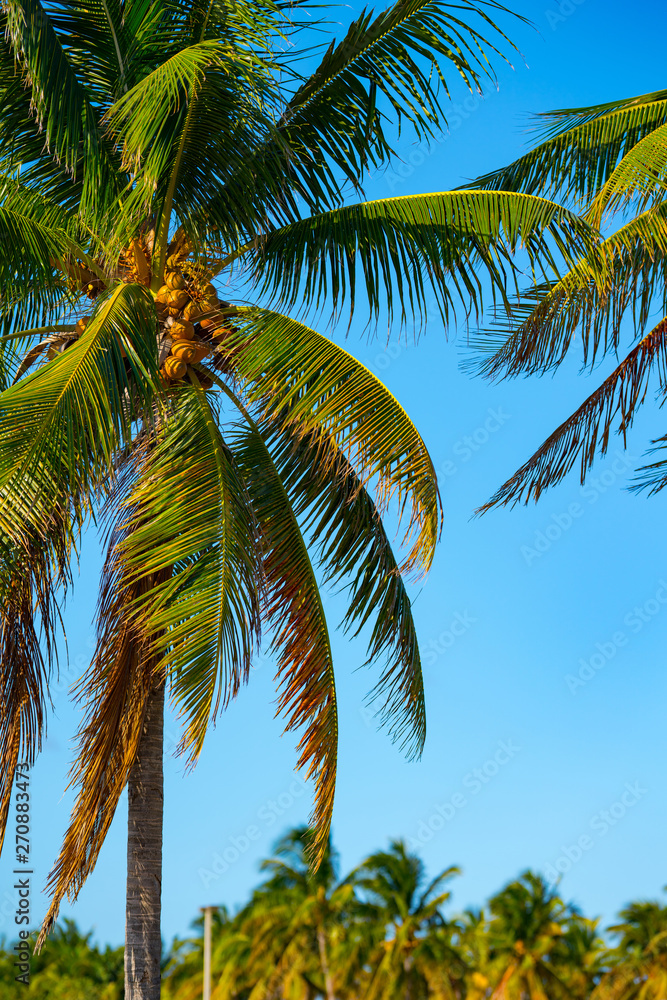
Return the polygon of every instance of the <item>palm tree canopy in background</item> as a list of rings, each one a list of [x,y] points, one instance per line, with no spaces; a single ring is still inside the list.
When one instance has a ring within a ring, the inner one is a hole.
[[[600,106],[550,112],[538,119],[544,141],[516,162],[477,181],[478,187],[544,195],[558,199],[604,233],[604,241],[585,252],[570,270],[523,294],[491,333],[480,335],[473,344],[479,355],[473,366],[492,379],[554,371],[574,349],[575,338],[581,337],[582,367],[590,371],[604,356],[626,354],[607,378],[498,491],[485,507],[537,500],[544,489],[559,482],[575,465],[582,481],[598,455],[605,454],[615,433],[625,438],[637,410],[653,390],[662,402],[667,385],[667,202],[664,195],[667,176],[667,90]],[[657,458],[641,468],[634,488],[658,491],[667,484],[666,435],[659,432],[652,446]]]
[[[368,1000],[369,996],[431,1000],[601,1000],[658,1000],[661,963],[656,955],[667,932],[667,908],[656,902],[633,903],[619,914],[621,922],[607,929],[617,940],[614,947],[598,933],[598,921],[584,916],[538,874],[528,871],[496,893],[480,912],[451,915],[450,893],[442,888],[458,871],[449,867],[429,886],[422,860],[398,841],[373,854],[342,880],[335,874],[335,852],[326,855],[327,875],[319,879],[308,873],[304,851],[293,847],[304,842],[303,829],[288,833],[276,847],[275,856],[262,866],[270,875],[233,918],[224,911],[213,932],[213,1000],[237,1000],[270,996],[303,1000],[327,997],[317,946],[305,947],[306,937],[288,960],[281,946],[287,939],[280,928],[303,928],[302,914],[316,911],[324,883],[329,900],[344,886],[351,890],[344,907],[330,914],[323,931],[336,1000]],[[202,941],[199,937],[177,944],[167,965],[163,987],[166,1000],[198,1000],[201,994]],[[273,948],[272,929],[280,940]]]

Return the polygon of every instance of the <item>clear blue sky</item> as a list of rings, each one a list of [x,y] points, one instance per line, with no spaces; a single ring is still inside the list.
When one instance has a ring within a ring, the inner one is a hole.
[[[362,710],[373,672],[355,669],[364,659],[363,645],[336,638],[340,702],[340,760],[333,834],[347,869],[392,837],[404,837],[418,846],[431,871],[459,863],[465,874],[454,883],[453,910],[477,904],[527,867],[552,873],[567,849],[574,860],[561,885],[564,895],[607,923],[628,899],[657,896],[667,879],[663,853],[667,811],[663,734],[666,698],[667,580],[665,498],[634,497],[625,491],[631,470],[620,446],[598,464],[584,493],[573,476],[536,506],[471,520],[469,516],[603,377],[582,378],[573,363],[553,379],[488,386],[459,372],[462,336],[433,322],[418,346],[362,340],[359,323],[347,345],[384,378],[421,428],[442,478],[446,525],[434,571],[416,594],[415,612],[423,644],[428,711],[428,743],[421,763],[406,763]],[[529,65],[500,71],[500,91],[464,106],[449,136],[401,180],[377,177],[368,188],[370,197],[446,189],[515,158],[525,146],[526,113],[613,100],[663,88],[667,8],[660,2],[621,3],[617,0],[542,0],[517,7],[541,32],[511,27]],[[264,662],[210,736],[197,770],[184,777],[180,761],[167,756],[164,903],[164,938],[185,934],[200,905],[213,903],[239,904],[257,879],[257,863],[285,827],[306,821],[311,791],[294,782],[294,745],[275,719],[271,663]],[[64,690],[89,658],[99,556],[91,536],[67,622],[72,671],[57,692],[48,743],[33,773],[35,878],[43,885],[64,831],[72,800],[65,787],[76,717]],[[123,801],[96,868],[75,905],[62,908],[105,942],[123,941],[126,807]],[[649,403],[628,444],[638,461],[649,439],[665,432],[665,416]],[[9,851],[0,864],[0,933],[12,933]],[[210,880],[215,856],[227,853],[228,870]],[[44,900],[35,898],[34,916],[42,916]],[[583,663],[586,683],[572,684]],[[588,850],[570,851],[583,836]]]

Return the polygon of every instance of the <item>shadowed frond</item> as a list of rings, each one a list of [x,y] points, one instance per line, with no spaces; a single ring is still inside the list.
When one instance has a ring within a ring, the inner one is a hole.
[[[543,139],[539,146],[503,169],[488,174],[475,181],[475,186],[489,189],[519,191],[564,198],[576,205],[587,202],[596,195],[611,175],[618,163],[643,138],[667,122],[667,90],[595,107],[550,112],[536,117],[536,122]]]
[[[234,453],[249,488],[263,541],[266,596],[261,615],[273,632],[272,649],[278,656],[278,679],[280,683],[278,711],[287,718],[286,731],[303,730],[297,748],[299,755],[298,764],[315,783],[315,805],[311,822],[317,831],[312,846],[314,862],[320,861],[327,845],[334,799],[338,734],[336,690],[329,634],[318,585],[302,533],[279,472],[257,427],[251,424],[247,431],[239,432],[234,442]]]
[[[66,48],[54,27],[46,7],[37,0],[7,0],[3,8],[7,37],[19,68],[30,87],[30,98],[37,124],[42,132],[42,140],[50,154],[72,172],[79,168],[83,171],[80,209],[83,215],[104,203],[117,191],[117,176],[104,138],[98,126],[97,115],[92,98],[69,59]]]
[[[39,750],[45,725],[48,679],[55,652],[55,638],[60,616],[53,591],[69,577],[66,563],[61,562],[59,566],[52,562],[52,554],[42,538],[19,550],[4,542],[0,549],[0,849],[3,845],[16,767],[20,763],[31,767]]]
[[[580,481],[583,483],[598,454],[602,456],[607,452],[614,424],[618,422],[617,432],[624,435],[633,422],[635,411],[645,400],[650,376],[657,368],[660,388],[664,392],[667,388],[667,318],[664,318],[630,353],[602,384],[547,440],[531,458],[477,513],[481,513],[493,507],[537,501],[544,490],[560,482],[579,459],[580,467]]]
[[[188,754],[188,764],[195,764],[208,726],[248,678],[254,644],[259,636],[259,595],[262,585],[261,554],[252,508],[244,480],[217,426],[217,413],[203,389],[196,386],[180,389],[154,443],[149,441],[139,461],[137,479],[123,504],[123,538],[117,543],[117,555],[124,579],[141,593],[128,610],[168,678],[172,697],[186,723],[179,750]],[[164,582],[148,585],[160,577]]]
[[[350,601],[342,626],[356,637],[367,624],[371,626],[366,666],[385,659],[382,673],[367,701],[377,709],[380,725],[386,726],[391,737],[410,758],[420,754],[425,740],[426,722],[422,671],[416,632],[409,598],[381,518],[370,495],[362,485],[353,467],[331,439],[323,441],[317,433],[302,436],[296,445],[290,433],[281,433],[278,424],[273,432],[267,427],[267,439],[294,510],[310,538],[326,583],[341,584]],[[331,459],[322,463],[322,451],[331,451]]]
[[[258,287],[287,306],[322,306],[325,300],[338,311],[347,299],[352,314],[356,300],[358,280],[367,295],[372,316],[376,321],[381,310],[387,310],[390,322],[394,315],[394,300],[402,323],[426,318],[428,299],[435,293],[437,306],[446,324],[454,305],[453,291],[468,313],[482,308],[482,282],[479,271],[492,281],[492,297],[506,299],[510,255],[520,246],[527,254],[534,269],[544,276],[549,265],[558,271],[550,243],[568,265],[598,241],[597,234],[576,216],[552,202],[530,196],[499,192],[461,191],[399,197],[351,205],[289,225],[268,235],[252,252]]]
[[[63,261],[72,258],[88,259],[86,252],[77,239],[78,220],[58,205],[10,177],[0,177],[0,239],[2,247],[2,256],[0,260],[0,284],[2,288],[2,298],[0,302],[0,322],[5,330],[14,328],[35,316],[39,317],[72,299],[62,269]]]
[[[344,350],[306,326],[287,317],[267,310],[249,309],[239,315],[243,347],[233,359],[234,371],[245,381],[247,396],[260,407],[265,419],[286,416],[290,429],[297,437],[314,430],[325,431],[348,458],[357,472],[361,485],[373,484],[381,513],[394,498],[400,518],[407,515],[410,522],[403,541],[410,545],[401,571],[427,571],[431,564],[441,522],[440,502],[433,464],[423,441],[400,404],[368,369]],[[324,466],[330,458],[325,450],[321,457]]]

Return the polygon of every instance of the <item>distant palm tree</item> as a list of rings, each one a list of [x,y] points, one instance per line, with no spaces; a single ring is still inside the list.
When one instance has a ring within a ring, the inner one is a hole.
[[[66,919],[55,928],[41,954],[32,954],[30,961],[30,987],[16,982],[16,952],[8,948],[5,954],[0,953],[0,1000],[13,1000],[26,994],[35,1000],[123,1000],[123,948],[102,948],[92,943],[92,932],[82,933],[73,921]]]
[[[550,112],[539,117],[545,141],[514,163],[478,180],[479,188],[552,196],[580,213],[591,225],[604,227],[605,239],[581,255],[571,268],[521,296],[490,332],[479,336],[473,343],[479,357],[473,366],[492,379],[553,372],[575,349],[585,369],[592,370],[604,356],[625,353],[623,360],[482,508],[535,500],[576,466],[582,482],[598,455],[604,455],[618,434],[623,444],[639,406],[647,399],[663,399],[667,384],[667,90],[601,105]],[[658,459],[641,468],[635,489],[661,490],[667,483],[666,435],[662,433],[652,445]]]
[[[347,962],[341,961],[344,952],[349,951],[354,932],[353,919],[355,903],[353,886],[338,881],[338,858],[329,843],[316,870],[308,858],[316,832],[299,827],[284,836],[274,848],[274,856],[264,861],[260,868],[270,876],[255,890],[249,904],[238,916],[239,934],[251,945],[242,962],[235,955],[232,963],[244,981],[253,981],[253,990],[292,996],[320,995],[329,1000],[334,1000],[339,993],[340,982]],[[221,999],[233,995],[220,988],[214,995]]]
[[[464,968],[464,964],[452,943],[453,926],[449,925],[442,913],[442,908],[452,894],[442,888],[460,870],[453,866],[442,871],[435,878],[428,880],[422,859],[408,851],[404,841],[392,841],[389,850],[373,853],[350,876],[377,929],[375,946],[366,963],[369,971],[360,994],[368,1000],[391,1000],[397,996],[407,1000],[423,1000],[428,997],[444,1000],[460,995]]]
[[[609,931],[620,938],[616,947],[606,957],[611,968],[601,980],[591,1000],[662,1000],[667,994],[667,907],[657,902],[638,902],[631,904],[620,912],[621,922],[610,927]]]
[[[573,912],[539,875],[527,871],[517,880],[509,884],[489,901],[490,920],[488,927],[488,967],[484,971],[489,980],[488,996],[494,1000],[542,1000],[556,998],[568,998],[572,996],[557,958],[562,952],[560,945]]]

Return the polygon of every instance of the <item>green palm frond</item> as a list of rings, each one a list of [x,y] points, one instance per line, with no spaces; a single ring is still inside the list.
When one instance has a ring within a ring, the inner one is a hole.
[[[78,220],[62,207],[11,177],[0,177],[0,238],[3,250],[0,266],[0,281],[3,291],[0,307],[0,321],[4,329],[14,329],[22,324],[41,319],[65,303],[73,300],[63,272],[63,262],[72,259],[89,260],[86,247],[81,245],[77,234]]]
[[[122,539],[117,542],[118,564],[128,586],[139,587],[141,595],[128,610],[169,679],[172,698],[187,722],[180,748],[194,764],[200,752],[208,725],[237,692],[249,675],[253,646],[259,635],[259,593],[262,583],[259,542],[249,497],[243,478],[218,428],[217,414],[203,390],[197,387],[180,389],[155,441],[148,440],[138,463],[136,481],[123,502]],[[162,577],[164,582],[149,586],[151,580]]]
[[[588,108],[557,111],[538,116],[536,120],[543,141],[533,150],[506,167],[479,178],[474,186],[490,189],[518,191],[563,198],[577,206],[594,198],[609,178],[618,164],[640,140],[667,122],[667,90],[647,95]]]
[[[272,651],[277,654],[280,689],[278,712],[287,717],[286,731],[300,731],[298,764],[315,783],[315,805],[311,821],[317,832],[312,844],[312,859],[319,862],[327,846],[334,798],[338,735],[336,689],[329,633],[318,584],[301,530],[280,474],[256,425],[251,425],[234,441],[234,452],[249,488],[263,541],[266,594],[261,616],[273,632]]]
[[[331,440],[325,441],[315,432],[302,437],[296,447],[289,433],[280,433],[279,426],[272,432],[267,428],[272,453],[297,516],[308,534],[327,583],[341,585],[348,594],[348,608],[342,625],[356,637],[366,625],[371,624],[367,666],[385,659],[384,670],[369,697],[369,703],[376,706],[381,726],[386,726],[390,735],[411,758],[420,754],[425,740],[426,719],[421,661],[409,597],[380,516],[370,495],[362,485],[352,465]],[[322,462],[322,452],[332,452],[330,461]]]
[[[358,189],[366,168],[386,162],[394,154],[386,137],[379,102],[390,106],[398,123],[411,126],[420,136],[434,136],[447,122],[432,77],[436,76],[445,96],[450,96],[443,65],[448,63],[469,88],[480,90],[483,79],[494,76],[489,57],[498,53],[497,44],[514,48],[488,14],[507,13],[507,9],[494,2],[448,4],[437,0],[400,0],[379,14],[365,8],[338,44],[332,43],[315,72],[301,85],[286,103],[275,130],[242,163],[221,194],[219,205],[227,213],[247,196],[261,200],[258,222],[267,207],[278,219],[287,221],[298,213],[294,192],[304,199],[311,212],[342,203],[347,183]],[[494,43],[470,24],[476,19],[493,35]]]
[[[147,0],[128,0],[122,4],[119,0],[76,0],[49,12],[57,34],[66,40],[68,58],[76,70],[78,76],[103,106],[107,106],[136,84],[138,75],[153,67],[168,47],[163,38],[159,50],[155,43],[155,35],[160,35],[167,13],[161,5]]]
[[[641,335],[662,298],[667,312],[667,200],[656,207],[633,219],[579,260],[563,277],[541,287],[529,288],[522,300],[510,307],[509,318],[497,323],[493,334],[484,333],[471,339],[470,346],[479,355],[468,366],[490,378],[509,377],[550,370],[560,365],[565,358],[577,332],[581,334],[583,364],[591,368],[598,357],[618,348],[623,319],[630,313],[637,335]]]
[[[427,571],[431,564],[441,522],[440,502],[433,464],[423,441],[402,407],[376,376],[350,354],[304,325],[288,317],[267,310],[249,309],[239,314],[243,347],[233,359],[234,371],[245,381],[248,398],[263,411],[265,420],[274,414],[287,420],[296,437],[313,430],[325,432],[351,461],[363,485],[373,482],[380,512],[394,499],[401,520],[409,507],[409,524],[403,541],[409,546],[401,572]],[[321,458],[326,465],[327,456],[325,452]]]
[[[0,514],[4,530],[11,537],[20,536],[23,524],[48,524],[53,507],[67,497],[74,501],[96,489],[113,470],[117,449],[131,441],[140,404],[151,406],[160,393],[157,367],[156,322],[153,302],[146,290],[136,285],[119,285],[101,300],[83,335],[58,357],[0,394],[0,485],[5,495],[11,494],[13,518],[18,518],[18,525]]]
[[[382,308],[393,318],[395,298],[402,323],[427,314],[427,302],[435,292],[438,308],[447,324],[454,302],[452,287],[467,312],[482,308],[482,272],[491,279],[493,293],[505,301],[511,255],[520,247],[526,252],[533,267],[543,274],[549,265],[558,270],[550,245],[571,266],[577,255],[597,243],[597,234],[576,216],[555,203],[526,195],[501,192],[461,191],[390,198],[347,206],[288,225],[263,238],[252,250],[259,289],[287,305],[322,306],[325,299],[336,311],[347,299],[353,312],[359,282],[367,295],[372,316],[376,319]]]
[[[623,158],[598,193],[587,212],[586,217],[593,225],[600,227],[605,216],[616,211],[627,209],[630,204],[635,203],[637,211],[644,212],[651,203],[664,199],[667,188],[667,124],[660,126],[639,141]]]
[[[49,153],[71,171],[80,168],[84,170],[81,207],[82,213],[101,204],[113,195],[115,187],[115,173],[104,137],[99,128],[96,111],[92,99],[69,59],[64,43],[55,30],[47,9],[37,0],[8,0],[3,9],[6,20],[6,34],[19,68],[31,89],[31,99],[37,122]]]
[[[483,512],[493,507],[537,501],[544,490],[560,482],[579,459],[581,483],[597,457],[607,453],[614,424],[618,423],[617,432],[625,435],[633,421],[636,409],[644,402],[648,391],[650,377],[657,368],[661,392],[667,391],[667,318],[665,318],[635,347],[599,388],[595,390],[575,412],[554,431],[536,453],[494,495],[478,512]]]

